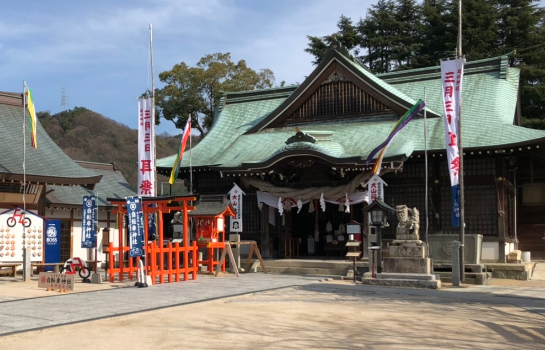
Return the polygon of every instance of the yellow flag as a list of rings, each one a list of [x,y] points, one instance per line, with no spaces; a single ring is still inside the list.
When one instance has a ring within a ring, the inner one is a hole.
[[[27,89],[26,93],[27,97],[27,102],[28,106],[30,123],[31,127],[31,138],[32,146],[33,148],[37,148],[36,130],[36,126],[37,120],[36,115],[31,89]]]

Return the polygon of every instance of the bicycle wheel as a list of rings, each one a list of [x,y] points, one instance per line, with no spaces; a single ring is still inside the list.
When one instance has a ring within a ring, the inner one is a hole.
[[[64,274],[66,274],[66,272],[70,272],[70,268],[68,267],[66,267],[62,266],[61,268],[60,266],[59,273]]]
[[[79,276],[83,279],[89,278],[91,274],[91,270],[87,267],[81,267],[78,272]]]

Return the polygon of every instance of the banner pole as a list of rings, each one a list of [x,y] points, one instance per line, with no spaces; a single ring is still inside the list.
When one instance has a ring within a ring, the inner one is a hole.
[[[23,80],[23,220],[26,213],[26,99],[26,81]]]
[[[99,200],[98,193],[95,194],[96,200],[96,216],[95,235],[95,252],[94,256],[95,264],[95,274],[97,274],[98,266],[97,254],[98,248],[98,232],[99,224],[98,226],[99,218],[99,208],[98,210]]]
[[[192,181],[193,183],[192,166],[192,146],[191,133],[189,136],[190,149],[189,152],[190,159],[189,164],[190,177],[189,194],[192,195],[193,193],[193,188]],[[190,120],[191,120],[191,113],[189,116]],[[191,123],[191,121],[189,122]]]
[[[465,256],[464,252],[465,248],[465,215],[464,180],[463,165],[462,122],[462,96],[460,92],[458,124],[458,136],[459,158],[459,180],[460,202],[460,230],[459,234],[460,244],[460,281],[465,283]],[[462,48],[462,0],[459,0],[459,13],[458,52],[459,58],[463,59]]]
[[[150,55],[151,73],[152,95],[152,121],[151,125],[152,129],[152,139],[154,151],[153,160],[154,184],[154,192],[153,196],[157,197],[157,181],[156,158],[156,133],[155,128],[156,130],[155,123],[155,97],[154,78],[153,55],[152,31],[152,25],[150,22],[149,26],[150,36]]]
[[[428,163],[427,140],[427,107],[424,107],[424,137],[425,159],[425,214],[426,218],[425,225],[425,236],[426,252],[426,256],[429,257],[429,251],[428,236],[429,227],[428,204],[429,206],[428,199],[428,169]],[[424,86],[424,103],[427,104],[427,96],[426,89]]]

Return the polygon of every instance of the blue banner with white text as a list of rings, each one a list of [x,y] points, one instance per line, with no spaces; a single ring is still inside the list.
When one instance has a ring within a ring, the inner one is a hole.
[[[452,218],[452,223],[453,227],[460,227],[460,219],[461,221],[460,212],[460,187],[459,185],[451,186],[452,190],[453,207]]]
[[[83,196],[82,215],[82,237],[81,248],[96,248],[97,220],[97,195],[90,195],[88,196]]]
[[[130,257],[139,257],[144,255],[144,224],[142,208],[142,202],[141,197],[137,196],[132,197],[126,197],[127,206],[129,239]]]

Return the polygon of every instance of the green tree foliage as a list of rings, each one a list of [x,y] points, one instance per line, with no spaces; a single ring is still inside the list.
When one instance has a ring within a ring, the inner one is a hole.
[[[64,111],[54,115],[44,112],[37,113],[37,117],[48,134],[63,151],[70,157],[75,160],[105,163],[114,163],[116,167],[120,171],[131,186],[136,189],[138,173],[137,165],[138,153],[138,131],[130,128],[115,121],[82,107],[77,107],[71,110]],[[156,135],[156,152],[157,158],[167,157],[178,151],[180,136],[165,135]]]
[[[529,0],[496,0],[500,19],[499,24],[500,46],[514,53],[512,63],[521,67],[521,82],[522,88],[521,99],[523,122],[524,126],[545,129],[545,73],[545,11],[535,4],[539,1]],[[541,124],[536,120],[542,120]]]
[[[395,70],[424,67],[437,65],[441,59],[455,56],[457,52],[458,22],[458,2],[443,0],[424,0],[418,3],[413,0],[380,0],[368,10],[367,15],[354,26],[350,18],[342,16],[337,24],[339,31],[327,36],[321,37],[308,36],[309,42],[305,51],[314,56],[314,63],[319,63],[335,37],[354,54],[356,59],[365,65],[374,73],[383,73]],[[536,128],[545,128],[545,97],[545,10],[538,6],[539,0],[463,0],[462,5],[462,52],[469,61],[506,54],[510,54],[512,65],[521,66],[521,106],[524,125]]]
[[[457,32],[457,28],[454,24],[456,19],[451,18],[452,14],[447,6],[448,4],[447,0],[424,0],[421,6],[421,22],[419,38],[420,38],[420,46],[413,59],[414,64],[414,68],[426,67],[437,65],[440,59],[445,57],[454,56],[456,43]]]
[[[498,14],[493,5],[493,1],[487,0],[463,0],[462,21],[463,25],[462,46],[463,53],[468,60],[474,60],[496,56],[497,51],[498,33]],[[458,20],[458,3],[455,1],[455,5],[451,13],[455,20]],[[498,54],[504,54],[510,51],[504,51]],[[456,35],[457,33],[457,25],[456,27]]]
[[[314,64],[319,64],[322,58],[330,46],[335,41],[340,42],[342,46],[353,53],[357,57],[360,51],[357,46],[361,40],[357,27],[353,24],[352,20],[342,14],[337,24],[339,31],[333,34],[324,37],[308,36],[307,37],[311,43],[304,51],[311,54],[315,57]]]
[[[268,69],[262,69],[258,72],[248,67],[245,61],[241,60],[236,63],[232,61],[230,53],[217,53],[206,55],[200,59],[195,67],[191,67],[183,62],[177,64],[170,70],[159,74],[160,80],[165,83],[165,87],[156,91],[156,120],[163,118],[173,122],[177,129],[183,129],[189,116],[191,116],[192,127],[197,129],[203,137],[212,125],[215,112],[219,104],[222,93],[268,88],[274,85],[274,73]]]
[[[365,19],[360,20],[358,27],[362,36],[361,47],[368,53],[363,58],[363,62],[374,72],[379,72],[384,73],[390,71],[395,68],[394,63],[394,50],[396,43],[396,36],[399,25],[396,20],[395,11],[395,2],[392,0],[379,0],[377,4],[371,6]]]

